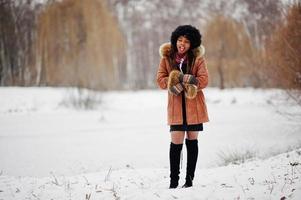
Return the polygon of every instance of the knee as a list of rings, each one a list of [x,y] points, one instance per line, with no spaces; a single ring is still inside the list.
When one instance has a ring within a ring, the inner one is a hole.
[[[183,139],[185,138],[177,137],[173,137],[172,139],[172,143],[177,144],[183,144]]]
[[[187,139],[190,140],[194,140],[198,139],[198,132],[188,132],[187,135]]]

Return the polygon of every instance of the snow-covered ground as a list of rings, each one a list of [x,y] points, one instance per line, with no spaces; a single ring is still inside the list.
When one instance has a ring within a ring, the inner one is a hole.
[[[193,188],[185,189],[168,190],[169,173],[168,164],[169,132],[166,123],[166,91],[153,90],[94,93],[83,90],[80,97],[86,98],[87,93],[95,108],[88,110],[72,108],[70,102],[79,98],[75,89],[57,88],[28,88],[6,87],[0,89],[0,199],[279,199],[283,197],[290,199],[301,199],[301,137],[300,121],[294,117],[278,114],[282,111],[299,112],[299,108],[280,101],[282,92],[278,90],[235,89],[225,90],[210,88],[204,91],[207,98],[210,123],[205,124],[204,130],[199,137],[199,159]],[[185,173],[186,158],[184,149],[183,167],[181,173],[181,184]],[[239,164],[224,165],[232,161]]]

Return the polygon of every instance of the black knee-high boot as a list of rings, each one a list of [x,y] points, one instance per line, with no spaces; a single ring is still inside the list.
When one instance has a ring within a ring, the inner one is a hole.
[[[186,181],[184,185],[182,186],[185,188],[190,187],[194,184],[192,182],[193,180],[196,166],[198,155],[198,140],[190,140],[186,139],[187,156],[187,160],[186,177]]]
[[[175,144],[171,143],[170,146],[169,158],[170,160],[170,187],[168,188],[177,188],[178,184],[180,169],[180,162],[181,152],[183,144]]]

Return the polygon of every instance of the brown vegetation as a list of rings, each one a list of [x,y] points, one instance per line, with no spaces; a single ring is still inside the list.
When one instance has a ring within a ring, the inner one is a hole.
[[[126,79],[125,75],[126,59],[125,52],[126,44],[125,39],[121,32],[116,18],[112,15],[112,11],[107,8],[106,1],[100,0],[75,0],[51,1],[43,7],[38,8],[32,8],[32,0],[25,1],[21,3],[16,3],[9,0],[0,0],[0,85],[18,85],[27,86],[31,85],[58,86],[73,86],[84,87],[94,89],[105,89],[122,88]]]
[[[240,23],[231,18],[227,18],[221,15],[217,15],[207,24],[204,43],[206,47],[207,62],[209,67],[211,85],[218,85],[222,89],[229,87],[254,85],[258,84],[258,68],[254,54],[256,53],[246,32],[245,27]]]
[[[266,71],[269,75],[272,85],[278,87],[283,88],[288,90],[291,97],[294,99],[301,105],[301,39],[301,2],[296,2],[289,8],[284,21],[280,24],[278,28],[272,36],[271,40],[266,45],[266,55],[268,67]],[[295,89],[292,91],[290,90]]]
[[[35,75],[35,80],[37,85],[51,85],[74,86],[85,87],[95,89],[108,89],[117,88],[121,83],[119,80],[122,75],[122,70],[125,64],[125,44],[124,39],[118,27],[116,19],[111,15],[104,2],[100,0],[64,0],[66,1],[51,4],[43,11],[39,17],[37,32]]]
[[[58,1],[48,0],[48,4],[38,8],[30,6],[34,0],[23,1],[17,5],[10,0],[0,0],[0,85],[27,85],[50,86],[76,86],[97,89],[115,89],[120,88],[139,89],[156,87],[154,79],[158,64],[158,48],[164,42],[168,41],[172,30],[180,24],[191,24],[198,27],[203,35],[203,40],[206,50],[206,56],[210,77],[210,86],[223,88],[232,87],[265,87],[300,88],[300,46],[300,36],[298,11],[288,11],[287,19],[281,18],[280,11],[282,7],[280,0],[263,0],[259,2],[252,0],[235,1],[235,4],[230,4],[225,0],[210,2],[207,6],[202,7],[199,0],[189,0],[181,7],[169,1],[149,1],[145,3],[132,0],[114,0],[110,1],[102,0],[68,0]],[[233,14],[237,11],[242,11],[241,16]],[[113,13],[119,16],[118,21]],[[240,9],[243,6],[246,10]]]

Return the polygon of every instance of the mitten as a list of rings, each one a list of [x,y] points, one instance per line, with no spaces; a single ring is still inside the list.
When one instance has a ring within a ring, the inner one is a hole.
[[[184,89],[186,98],[189,99],[194,99],[197,95],[197,86],[193,84],[184,84]]]
[[[180,82],[182,82],[188,84],[192,84],[197,85],[198,83],[198,81],[195,77],[195,76],[188,74],[180,74],[179,78]]]
[[[184,89],[181,83],[179,83],[175,85],[170,88],[169,91],[171,94],[176,95],[176,96],[180,94]]]
[[[170,72],[168,79],[168,89],[172,94],[174,91],[178,91],[181,90],[181,86],[182,88],[182,92],[183,90],[183,86],[181,85],[182,86],[178,85],[177,87],[176,85],[180,83],[179,78],[179,77],[181,73],[181,72],[177,70],[174,70]],[[175,85],[176,87],[174,87]]]
[[[181,82],[179,81],[181,80],[179,80],[181,72],[178,70],[172,70],[169,75],[168,82],[168,88],[169,88]]]

